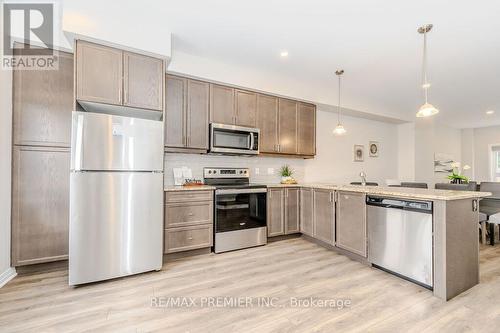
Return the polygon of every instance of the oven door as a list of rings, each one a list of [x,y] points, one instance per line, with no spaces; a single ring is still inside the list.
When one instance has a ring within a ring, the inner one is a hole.
[[[224,189],[216,191],[215,202],[215,232],[218,233],[241,230],[256,228],[266,227],[266,199],[267,189],[263,188],[257,189]]]
[[[215,153],[242,154],[259,154],[258,145],[259,129],[250,128],[230,125],[212,123],[210,133],[210,152]]]

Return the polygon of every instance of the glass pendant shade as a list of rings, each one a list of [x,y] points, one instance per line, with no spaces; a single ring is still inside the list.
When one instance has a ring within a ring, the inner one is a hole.
[[[416,117],[420,117],[419,118],[432,116],[440,112],[439,111],[439,110],[429,103],[425,103],[425,104],[421,106],[416,114]]]
[[[343,135],[347,132],[346,131],[344,127],[340,122],[335,128],[333,131],[334,134],[337,135]]]

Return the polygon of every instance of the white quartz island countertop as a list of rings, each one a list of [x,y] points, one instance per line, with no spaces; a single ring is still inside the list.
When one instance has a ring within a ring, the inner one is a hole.
[[[376,195],[401,198],[428,200],[444,200],[444,201],[486,197],[493,195],[489,192],[462,191],[427,189],[416,188],[396,187],[369,186],[351,185],[340,185],[316,183],[303,183],[294,185],[282,184],[268,184],[268,187],[303,187],[343,191],[365,193],[369,195]]]

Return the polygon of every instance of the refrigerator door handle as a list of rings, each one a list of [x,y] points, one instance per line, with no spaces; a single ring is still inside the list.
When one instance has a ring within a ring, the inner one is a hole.
[[[77,116],[77,121],[75,143],[74,150],[75,148],[74,155],[74,170],[79,172],[82,168],[82,160],[83,132],[84,120],[84,116],[80,114],[80,115]]]

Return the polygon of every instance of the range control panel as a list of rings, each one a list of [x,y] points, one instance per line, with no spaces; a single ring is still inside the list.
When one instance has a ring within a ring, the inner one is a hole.
[[[250,173],[248,168],[204,168],[204,178],[249,178]]]

